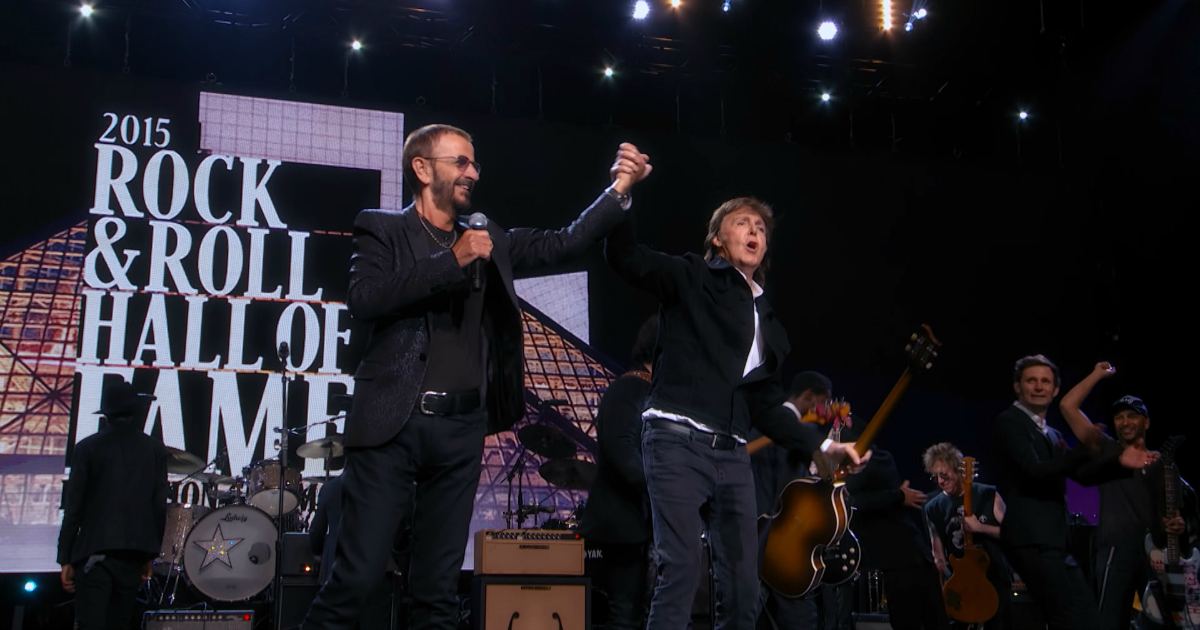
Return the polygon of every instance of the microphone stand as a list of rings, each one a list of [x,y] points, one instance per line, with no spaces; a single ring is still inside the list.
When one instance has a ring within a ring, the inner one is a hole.
[[[283,564],[282,560],[284,543],[284,505],[288,451],[288,392],[287,361],[289,354],[287,342],[281,342],[278,351],[280,362],[279,372],[282,380],[282,416],[279,431],[280,437],[278,505],[277,510],[278,524],[275,560],[275,630],[283,630],[283,578],[282,574]]]

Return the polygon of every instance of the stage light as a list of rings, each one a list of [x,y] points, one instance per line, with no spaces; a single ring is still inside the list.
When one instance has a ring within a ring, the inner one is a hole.
[[[731,5],[730,0],[725,0],[722,5],[722,11],[726,13],[730,11],[731,7]]]
[[[671,0],[670,4],[671,4],[672,8],[678,9],[681,5],[681,0]]]
[[[831,21],[825,21],[818,27],[818,34],[822,40],[832,40],[836,35],[838,30],[836,24]]]
[[[25,592],[30,593],[34,592],[37,587],[37,583],[31,580],[26,582],[23,587]]]
[[[362,49],[362,45],[360,41],[356,40],[354,40],[351,45],[351,48],[356,51],[358,51]]]
[[[91,5],[83,4],[80,8],[80,12],[83,17],[89,17],[93,14],[94,10]]]
[[[910,21],[905,24],[905,31],[910,33],[913,29],[913,23]]]
[[[831,99],[831,95],[828,93],[822,93],[821,98],[823,102],[827,102]]]
[[[889,30],[892,26],[892,6],[890,0],[881,0],[881,5],[883,24],[883,30]]]
[[[645,19],[648,15],[650,11],[649,3],[645,0],[637,0],[634,5],[632,16],[635,19]]]
[[[606,67],[604,71],[604,72],[605,77],[611,78],[613,76],[614,72],[612,68],[610,67]]]
[[[1023,120],[1027,119],[1028,115],[1029,114],[1025,111],[1023,110],[1019,112],[1019,117],[1022,121]]]

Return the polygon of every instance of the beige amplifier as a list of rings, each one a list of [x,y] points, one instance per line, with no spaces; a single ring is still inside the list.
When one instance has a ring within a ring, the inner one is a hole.
[[[584,539],[571,531],[526,529],[504,530],[480,530],[475,533],[474,546],[474,574],[479,575],[558,575],[582,576],[584,572]]]

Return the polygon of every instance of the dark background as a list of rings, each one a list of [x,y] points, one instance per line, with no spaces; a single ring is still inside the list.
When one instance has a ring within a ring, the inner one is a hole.
[[[879,34],[869,2],[794,3],[736,0],[727,15],[713,2],[691,1],[677,17],[659,1],[646,23],[632,23],[624,2],[180,2],[109,2],[83,21],[72,3],[22,0],[0,9],[0,59],[20,68],[93,77],[97,89],[113,80],[149,80],[165,94],[207,89],[403,111],[408,129],[434,121],[461,125],[473,133],[484,176],[475,203],[503,225],[564,225],[607,184],[606,170],[618,142],[632,141],[652,156],[656,172],[634,192],[640,239],[667,252],[699,251],[709,212],[730,196],[752,194],[774,204],[778,218],[768,290],[793,340],[786,375],[805,369],[823,370],[860,414],[873,412],[904,367],[903,342],[920,323],[929,323],[946,346],[931,372],[917,381],[881,438],[907,476],[927,488],[917,455],[930,443],[950,439],[971,454],[985,454],[986,424],[1010,400],[1012,363],[1022,355],[1042,351],[1061,365],[1068,388],[1101,360],[1114,361],[1119,373],[1089,400],[1089,413],[1100,419],[1111,401],[1129,391],[1145,398],[1152,412],[1151,446],[1173,433],[1189,433],[1193,364],[1191,229],[1200,127],[1200,2],[1177,0],[1144,3],[991,1],[927,3],[931,16],[908,33]],[[615,279],[597,255],[582,264],[591,274],[592,342],[598,350],[624,362],[634,331],[655,305]],[[75,178],[38,168],[4,197],[5,246],[22,240],[55,215],[39,206],[40,190]],[[4,170],[55,155],[38,131],[5,119]],[[829,46],[811,37],[819,13],[841,20],[843,35]],[[352,36],[367,44],[359,54],[345,52]],[[612,62],[618,75],[608,82],[598,72]],[[73,98],[48,89],[47,103]],[[1183,447],[1184,473],[1196,470]]]

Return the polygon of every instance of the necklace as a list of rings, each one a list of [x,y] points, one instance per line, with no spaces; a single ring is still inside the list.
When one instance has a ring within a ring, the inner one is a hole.
[[[427,220],[418,212],[417,213],[422,225],[434,241],[445,249],[449,249],[457,242],[457,231],[452,230],[452,235],[449,244],[443,243],[433,231]]]

